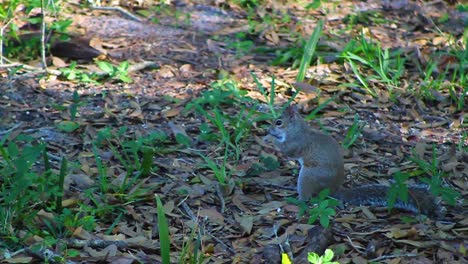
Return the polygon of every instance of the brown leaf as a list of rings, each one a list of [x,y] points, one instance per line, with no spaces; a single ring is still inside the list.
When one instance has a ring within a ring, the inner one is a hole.
[[[199,211],[199,215],[203,217],[208,217],[209,220],[213,222],[221,225],[224,224],[224,218],[222,214],[218,212],[216,208],[212,207],[210,208],[204,208]]]
[[[242,231],[247,234],[250,234],[252,230],[254,218],[254,216],[248,215],[241,215],[235,214],[234,216],[236,221],[238,222]]]

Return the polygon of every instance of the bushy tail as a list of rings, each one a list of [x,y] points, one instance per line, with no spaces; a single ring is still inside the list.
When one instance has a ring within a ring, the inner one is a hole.
[[[336,199],[348,204],[360,206],[362,205],[376,207],[388,207],[388,197],[389,187],[387,186],[376,184],[366,185],[349,189],[342,188],[333,195]],[[418,185],[416,186],[411,186],[407,189],[409,193],[407,202],[398,199],[394,204],[394,208],[411,212],[415,214],[423,214],[433,218],[439,218],[443,216],[443,211],[439,205],[440,202],[429,192],[427,186]]]

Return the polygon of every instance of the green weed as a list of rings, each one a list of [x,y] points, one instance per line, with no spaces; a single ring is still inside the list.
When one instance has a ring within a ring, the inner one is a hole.
[[[320,8],[320,7],[322,4],[322,2],[328,2],[325,0],[313,0],[313,1],[305,6],[306,9],[316,9]]]
[[[323,256],[320,256],[314,252],[308,253],[308,261],[313,264],[339,264],[339,262],[333,261],[332,261],[334,257],[334,252],[330,249],[326,249]]]
[[[259,91],[262,95],[268,106],[270,113],[257,112],[256,115],[255,121],[273,120],[278,118],[281,114],[293,101],[296,97],[300,91],[296,91],[280,109],[276,109],[275,104],[275,98],[276,80],[274,76],[271,78],[270,89],[269,91],[264,87],[258,79],[255,73],[251,71],[251,76],[252,76],[256,84]]]
[[[253,115],[256,113],[256,102],[250,98],[245,96],[246,92],[239,89],[235,83],[229,80],[215,82],[210,90],[204,92],[200,98],[194,100],[186,106],[185,111],[187,112],[193,109],[209,121],[209,123],[217,129],[216,134],[209,126],[205,125],[200,128],[201,133],[200,136],[214,140],[218,140],[225,150],[225,155],[231,156],[231,151],[234,151],[235,160],[238,160],[242,150],[242,142],[249,134],[252,124]],[[238,108],[235,115],[223,113],[224,105],[236,106]]]
[[[397,201],[400,200],[407,203],[409,194],[408,191],[408,187],[406,183],[410,177],[411,176],[409,173],[397,172],[394,176],[394,181],[390,187],[388,194],[387,200],[388,202],[388,211],[391,211]]]
[[[227,184],[228,180],[231,175],[231,174],[230,170],[227,170],[227,148],[224,149],[225,153],[224,157],[223,157],[220,165],[214,160],[206,156],[201,155],[205,162],[206,163],[202,165],[207,168],[208,168],[213,172],[215,177],[220,184],[223,185]]]
[[[157,144],[167,142],[167,136],[163,133],[158,132],[152,133],[147,136],[134,139],[123,140],[127,132],[127,127],[121,127],[118,131],[114,131],[109,128],[102,129],[98,132],[97,137],[93,145],[93,151],[98,169],[101,189],[104,194],[108,192],[110,187],[107,177],[106,165],[102,163],[99,153],[103,151],[102,148],[108,148],[120,165],[124,167],[126,174],[116,190],[119,194],[125,194],[131,187],[135,189],[135,184],[143,177],[148,176],[155,168],[152,167],[152,159],[156,153],[167,151],[168,148],[156,147]],[[141,190],[137,192],[132,192],[132,196],[126,198],[131,199],[140,194],[144,193],[149,190]]]
[[[331,218],[336,215],[335,207],[340,203],[337,200],[329,197],[330,189],[325,189],[320,192],[318,196],[311,198],[309,202],[299,201],[292,198],[288,198],[287,201],[296,205],[299,207],[299,217],[306,215],[309,217],[308,224],[314,224],[318,220],[321,225],[325,228],[329,227]]]
[[[25,14],[27,15],[33,10],[41,9],[41,1],[7,1],[6,3],[0,6],[0,19],[3,20],[3,25],[9,23],[9,28],[7,36],[0,36],[0,45],[5,47],[4,51],[6,56],[12,58],[16,58],[23,61],[27,61],[32,60],[38,57],[40,53],[41,42],[41,38],[39,34],[23,34],[18,26],[13,18],[18,19],[19,17],[14,13],[18,10],[18,6],[23,5]],[[72,24],[72,20],[68,19],[55,19],[50,23],[45,25],[47,29],[46,33],[55,32],[48,43],[51,43],[57,40],[65,40],[69,39],[67,32],[68,27]],[[44,9],[47,14],[57,17],[61,10],[62,6],[60,1],[45,1]],[[40,25],[42,22],[42,17],[28,17],[21,21],[34,25]],[[50,44],[46,49],[50,48]]]
[[[96,60],[96,63],[99,67],[102,70],[107,74],[110,79],[120,81],[125,83],[129,83],[133,81],[129,75],[128,68],[129,70],[129,62],[125,61],[121,63],[117,66],[115,66],[110,63],[109,62]]]
[[[376,24],[374,25],[384,24],[388,22],[388,20],[384,17],[383,17],[381,13],[374,11],[362,11],[355,14],[350,14],[346,16],[342,21],[346,24],[348,29],[353,29],[356,25],[361,24],[367,25]]]
[[[64,191],[64,180],[68,173],[68,160],[63,157],[58,172],[54,170],[49,160],[45,143],[35,143],[31,137],[19,135],[14,141],[7,142],[6,137],[0,141],[0,172],[2,176],[0,194],[1,205],[0,210],[0,218],[2,222],[0,233],[6,246],[14,247],[22,243],[22,240],[34,235],[40,235],[49,246],[55,244],[58,238],[71,236],[74,229],[80,226],[89,231],[95,227],[94,215],[81,210],[78,212],[72,209],[62,207]],[[43,217],[38,214],[41,210],[50,214],[54,217],[50,218]],[[20,227],[25,227],[27,232],[20,235],[18,232]]]
[[[84,72],[84,71],[77,68],[77,63],[76,61],[72,61],[68,67],[60,68],[61,75],[63,75],[67,80],[72,81],[76,81],[84,83],[99,83],[97,80],[98,78],[96,74],[92,74]]]
[[[305,117],[305,120],[312,120],[316,118],[317,118],[319,112],[326,108],[326,106],[332,102],[336,99],[336,96],[333,97],[326,100],[322,103],[317,106],[314,110]]]
[[[371,96],[376,97],[377,95],[377,90],[373,87],[374,83],[378,83],[383,82],[390,94],[393,100],[395,95],[393,92],[394,89],[399,87],[401,78],[406,70],[404,66],[405,60],[400,55],[400,51],[390,52],[390,49],[382,49],[378,43],[374,44],[366,39],[362,33],[359,42],[354,42],[346,47],[342,54],[342,56],[349,64],[358,81],[361,85]],[[363,69],[370,70],[370,72],[364,72]]]
[[[359,137],[361,135],[364,125],[359,119],[359,115],[355,114],[353,123],[351,127],[349,128],[343,141],[343,146],[345,149],[349,149],[355,142]]]
[[[421,178],[421,181],[429,185],[431,191],[434,195],[439,196],[450,205],[456,205],[456,199],[461,195],[457,191],[449,187],[445,187],[443,184],[443,179],[447,175],[440,168],[439,162],[437,156],[437,149],[435,145],[433,145],[432,150],[432,156],[430,161],[424,160],[424,157],[419,157],[417,153],[413,150],[413,154],[409,159],[416,164],[420,168],[412,174],[426,174],[430,176],[430,178]]]
[[[303,58],[305,44],[306,44],[305,40],[301,39],[294,43],[290,46],[283,48],[279,48],[275,50],[275,59],[270,63],[274,66],[292,65],[291,66],[291,68],[295,69],[299,67],[302,56]]]
[[[236,57],[238,58],[248,54],[251,53],[255,46],[255,44],[244,31],[236,34],[234,38],[230,37],[231,38],[226,38],[227,48],[236,50],[235,51]]]
[[[468,50],[455,47],[456,48],[451,48],[447,54],[436,54],[436,58],[445,55],[455,58],[456,62],[447,65],[443,72],[439,72],[438,59],[429,60],[423,70],[419,64],[417,66],[423,76],[422,81],[415,91],[416,94],[420,96],[425,100],[434,101],[437,99],[434,94],[434,91],[439,91],[441,92],[448,91],[451,101],[456,107],[457,111],[460,111],[466,107],[466,97],[468,93],[468,72],[465,65],[468,63]]]
[[[202,236],[198,226],[194,223],[189,237],[187,241],[184,241],[180,255],[178,263],[181,264],[187,263],[194,264],[200,264],[205,263],[205,257],[201,250],[202,244]]]

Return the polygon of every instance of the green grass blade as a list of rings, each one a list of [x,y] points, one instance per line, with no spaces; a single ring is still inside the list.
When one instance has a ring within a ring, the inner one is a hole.
[[[152,164],[154,153],[154,152],[153,148],[148,147],[144,147],[142,148],[143,158],[141,164],[141,169],[140,167],[141,174],[142,176],[147,177],[150,173],[152,169]]]
[[[296,78],[297,83],[298,82],[302,82],[304,80],[306,71],[309,66],[317,45],[319,39],[321,35],[323,28],[323,24],[324,24],[323,20],[319,20],[315,29],[313,33],[309,39],[304,49],[304,53],[300,64],[298,75]]]
[[[64,156],[62,159],[59,176],[59,185],[58,183],[59,190],[56,199],[56,212],[59,214],[63,213],[62,212],[62,203],[64,191],[64,179],[66,175],[67,171],[67,160]]]
[[[312,120],[312,119],[316,118],[317,113],[324,109],[327,105],[336,99],[336,96],[333,97],[328,99],[324,102],[316,107],[308,116],[306,116],[305,120]]]
[[[170,264],[170,246],[169,229],[167,219],[165,215],[165,212],[161,201],[158,194],[155,195],[157,207],[158,221],[159,236],[160,242],[160,246],[162,261],[163,264]]]

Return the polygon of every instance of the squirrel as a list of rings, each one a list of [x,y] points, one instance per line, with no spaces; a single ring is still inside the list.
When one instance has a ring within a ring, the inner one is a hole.
[[[347,189],[341,187],[345,179],[343,154],[340,146],[333,137],[311,127],[306,122],[299,114],[294,106],[288,106],[279,119],[273,122],[264,140],[272,141],[277,148],[287,156],[297,160],[301,166],[297,183],[298,200],[307,200],[316,195],[325,188],[329,188],[331,196],[345,203],[358,206],[363,205],[372,206],[387,207],[387,194],[389,190],[388,186],[377,184],[370,184]],[[434,196],[428,192],[427,186],[422,185],[408,186],[408,202],[397,200],[394,205],[395,208],[417,214],[421,213],[433,217],[440,217],[441,213]]]

